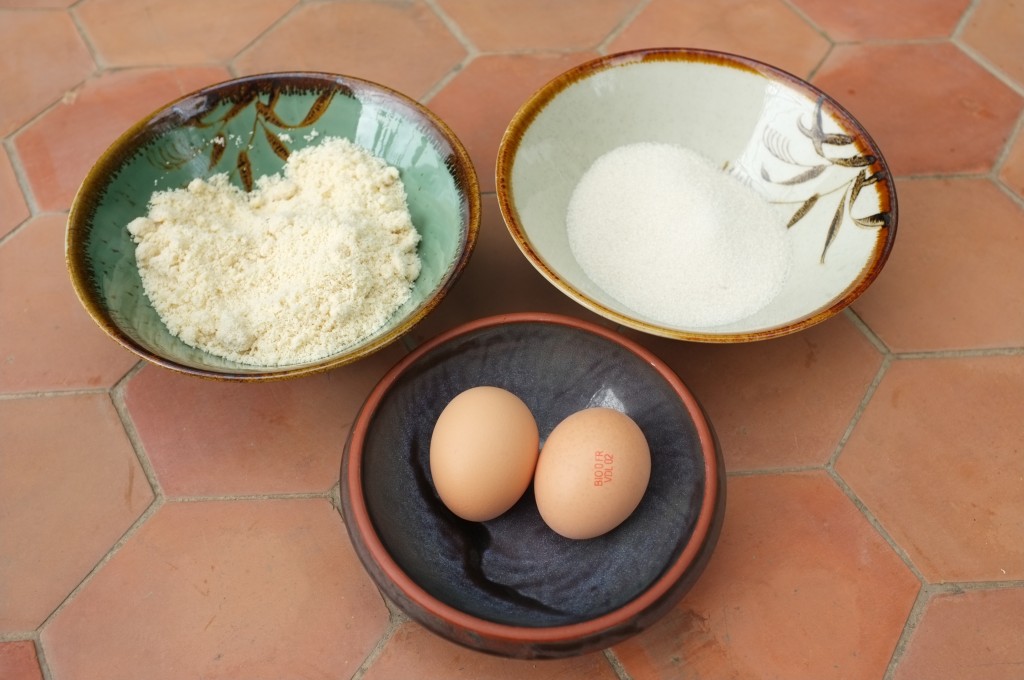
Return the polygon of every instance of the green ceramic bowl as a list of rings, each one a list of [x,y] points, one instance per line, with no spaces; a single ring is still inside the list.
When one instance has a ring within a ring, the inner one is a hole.
[[[408,97],[381,85],[346,76],[317,73],[278,73],[246,77],[208,87],[176,100],[128,129],[99,159],[85,179],[72,205],[66,237],[67,263],[74,288],[89,314],[115,340],[152,363],[196,375],[223,379],[260,380],[290,377],[324,370],[355,361],[398,339],[436,306],[462,272],[476,241],[480,211],[477,177],[467,151],[443,121]],[[250,188],[255,178],[281,171],[289,152],[316,143],[325,136],[345,137],[398,168],[406,189],[410,212],[421,239],[418,249],[423,266],[410,298],[378,332],[332,355],[311,363],[269,367],[252,366],[226,360],[190,346],[170,334],[144,293],[127,224],[145,213],[153,191],[185,187],[192,179],[226,172],[235,185]]]

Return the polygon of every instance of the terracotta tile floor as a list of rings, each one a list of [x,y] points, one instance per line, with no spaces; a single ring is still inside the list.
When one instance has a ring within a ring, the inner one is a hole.
[[[0,582],[0,679],[11,680],[574,678],[621,680],[1007,680],[1024,678],[1024,4],[1008,0],[403,0],[224,0],[0,0]],[[730,50],[774,63],[824,87],[865,123],[895,169],[900,202],[899,238],[887,269],[851,311],[798,335],[748,346],[700,346],[631,334],[667,361],[701,398],[720,434],[729,473],[726,526],[705,575],[676,608],[649,630],[609,650],[558,662],[509,661],[459,648],[429,633],[386,604],[357,562],[336,509],[338,464],[347,427],[372,384],[411,346],[458,323],[497,312],[541,310],[595,318],[545,282],[525,261],[506,232],[494,197],[493,163],[501,133],[521,101],[554,74],[598,54],[668,44]],[[62,233],[75,189],[97,154],[132,121],[179,94],[233,75],[285,69],[322,69],[374,79],[418,97],[450,122],[478,164],[484,211],[479,245],[462,279],[438,310],[401,342],[353,366],[320,377],[251,387],[192,380],[138,362],[95,328],[74,297],[63,266]]]

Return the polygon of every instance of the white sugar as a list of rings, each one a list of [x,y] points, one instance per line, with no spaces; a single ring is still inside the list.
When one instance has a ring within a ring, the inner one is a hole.
[[[684,328],[705,328],[739,321],[761,310],[781,291],[790,271],[791,249],[784,217],[760,195],[692,150],[671,144],[639,143],[618,147],[598,158],[581,179],[570,199],[567,218],[569,246],[584,272],[608,295],[651,321]]]

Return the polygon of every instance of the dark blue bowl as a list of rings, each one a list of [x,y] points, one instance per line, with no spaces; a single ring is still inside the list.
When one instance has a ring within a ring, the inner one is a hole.
[[[358,555],[380,589],[413,619],[452,641],[482,651],[519,658],[565,657],[609,646],[646,628],[676,603],[700,575],[717,538],[724,509],[724,476],[721,456],[711,427],[695,398],[667,366],[641,346],[605,328],[571,318],[545,314],[516,314],[483,319],[449,331],[417,348],[386,374],[368,397],[352,427],[342,462],[341,491],[345,522]],[[648,437],[652,458],[651,482],[639,507],[622,525],[602,536],[581,542],[555,535],[541,520],[530,491],[509,512],[484,524],[462,520],[446,509],[433,489],[429,468],[429,444],[434,423],[445,405],[461,391],[479,385],[495,385],[515,393],[532,409],[542,440],[564,417],[589,406],[612,406],[633,418]]]

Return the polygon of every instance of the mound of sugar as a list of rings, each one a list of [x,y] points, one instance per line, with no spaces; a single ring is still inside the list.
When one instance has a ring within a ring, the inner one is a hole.
[[[585,274],[610,297],[652,321],[682,328],[703,328],[726,324],[746,318],[765,307],[781,290],[789,274],[792,255],[784,218],[755,191],[714,166],[708,159],[685,147],[658,143],[637,143],[618,147],[598,158],[578,182],[568,205],[567,226],[570,248]]]
[[[170,332],[186,343],[222,357],[250,365],[272,366],[312,361],[338,351],[374,333],[409,297],[421,265],[416,249],[420,237],[412,224],[404,188],[396,169],[345,139],[328,137],[322,144],[291,153],[282,174],[260,177],[250,194],[230,184],[226,174],[192,181],[187,188],[154,193],[147,214],[127,225],[136,243],[136,258],[146,295]]]

